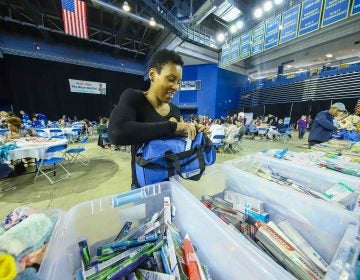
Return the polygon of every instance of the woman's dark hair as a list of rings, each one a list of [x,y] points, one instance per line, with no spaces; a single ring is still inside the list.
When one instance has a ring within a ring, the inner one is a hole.
[[[182,67],[184,63],[180,55],[176,52],[172,50],[163,49],[155,53],[152,59],[150,66],[150,68],[155,68],[159,75],[161,71],[164,66],[169,63],[173,63]]]

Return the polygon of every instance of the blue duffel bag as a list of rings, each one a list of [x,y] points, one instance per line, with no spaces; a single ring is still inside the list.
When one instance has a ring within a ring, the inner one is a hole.
[[[135,157],[135,165],[137,182],[140,188],[141,187],[167,180],[174,175],[178,175],[183,178],[197,181],[201,178],[206,166],[214,163],[216,159],[216,152],[209,138],[203,133],[198,133],[193,141],[182,138],[162,139],[154,140],[150,141],[139,148]]]

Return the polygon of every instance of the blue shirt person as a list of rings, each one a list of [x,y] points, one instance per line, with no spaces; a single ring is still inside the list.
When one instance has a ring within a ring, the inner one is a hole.
[[[338,116],[342,112],[346,111],[345,105],[342,103],[334,103],[329,110],[322,111],[317,114],[311,128],[308,140],[310,146],[331,140],[330,139],[333,131],[337,131],[337,127],[334,124],[334,117]]]

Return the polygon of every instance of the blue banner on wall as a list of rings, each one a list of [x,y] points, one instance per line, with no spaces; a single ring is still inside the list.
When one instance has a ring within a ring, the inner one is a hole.
[[[238,38],[233,39],[231,43],[231,49],[230,58],[230,62],[234,63],[235,62],[239,61],[239,57],[240,43],[240,37],[236,37]]]
[[[351,10],[351,14],[352,16],[360,13],[360,0],[354,0],[352,6]]]
[[[221,60],[221,64],[225,65],[229,63],[230,61],[230,45],[228,44],[224,44],[222,48]]]
[[[280,15],[279,15],[274,18],[265,21],[265,35],[264,48],[265,50],[269,49],[278,45],[279,39],[279,33],[280,19]]]
[[[252,37],[251,54],[254,55],[255,55],[262,52],[263,51],[264,39],[264,32],[265,34],[264,27],[264,23],[262,23],[252,31]]]
[[[332,24],[347,18],[347,16],[349,8],[350,0],[325,0],[324,10],[323,14],[322,27],[324,27]]]
[[[280,34],[280,44],[284,43],[296,38],[297,36],[298,27],[300,10],[300,5],[296,5],[282,14],[282,28]]]
[[[244,59],[250,56],[250,51],[251,47],[250,40],[251,42],[251,37],[250,33],[246,33],[246,34],[241,35],[240,55],[240,59]]]
[[[317,30],[319,29],[320,25],[321,13],[323,0],[305,0],[302,4],[301,14],[300,18],[299,31],[298,35],[301,36]]]

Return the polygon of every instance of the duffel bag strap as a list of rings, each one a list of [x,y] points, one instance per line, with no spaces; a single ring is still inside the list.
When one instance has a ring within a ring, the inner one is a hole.
[[[168,168],[172,166],[176,173],[184,179],[190,179],[188,180],[198,181],[201,177],[203,173],[205,170],[205,161],[203,152],[200,146],[195,148],[191,150],[177,154],[175,154],[170,151],[166,152],[165,155]],[[194,158],[194,160],[198,159],[200,172],[197,174],[186,178],[182,175],[181,171],[181,167],[179,155],[180,154],[182,159],[184,158],[184,153],[187,153],[187,157],[189,157],[195,153],[196,153],[196,158]],[[170,171],[169,173],[169,177],[174,175],[176,174],[170,174]]]

